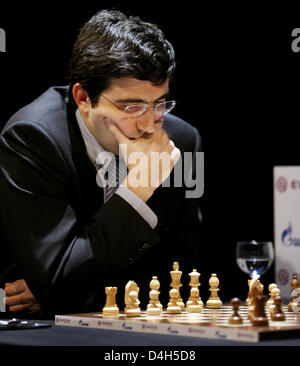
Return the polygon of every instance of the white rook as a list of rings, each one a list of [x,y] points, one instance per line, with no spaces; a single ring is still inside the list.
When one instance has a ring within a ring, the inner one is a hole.
[[[293,274],[298,274],[298,278],[300,278],[299,274],[300,270],[300,166],[279,166],[274,168],[274,231],[275,253],[275,280],[284,298],[289,299],[291,295],[290,290],[290,284]]]

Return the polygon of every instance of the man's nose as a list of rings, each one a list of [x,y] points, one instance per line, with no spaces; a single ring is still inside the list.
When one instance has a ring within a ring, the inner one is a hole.
[[[161,118],[161,114],[156,112],[154,111],[156,110],[148,110],[137,122],[137,127],[138,129],[148,133],[153,133],[155,129],[155,123],[159,121]]]

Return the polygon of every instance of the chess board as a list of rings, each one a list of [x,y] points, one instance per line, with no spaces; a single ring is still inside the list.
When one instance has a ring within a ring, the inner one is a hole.
[[[161,316],[147,315],[145,311],[138,317],[129,317],[122,313],[116,316],[103,316],[102,313],[94,313],[63,315],[55,315],[55,324],[59,326],[64,326],[85,327],[133,332],[151,333],[204,338],[223,339],[250,342],[258,342],[262,340],[274,339],[295,338],[300,337],[300,313],[292,312],[287,312],[287,306],[282,307],[286,317],[286,321],[271,321],[267,310],[266,312],[269,319],[269,325],[262,327],[254,327],[248,318],[247,313],[247,306],[240,306],[239,313],[243,319],[243,324],[237,325],[229,324],[228,320],[232,313],[232,306],[224,306],[220,309],[212,309],[204,308],[201,313],[191,313],[184,311],[180,314],[167,314],[164,310]]]

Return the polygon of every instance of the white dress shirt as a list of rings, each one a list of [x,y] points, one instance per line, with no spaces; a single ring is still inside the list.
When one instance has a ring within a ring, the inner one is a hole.
[[[117,194],[129,203],[143,218],[153,229],[157,224],[157,217],[155,214],[145,202],[126,187],[118,187],[110,186],[108,181],[108,186],[103,188],[104,192],[104,202],[106,202],[113,194]],[[102,146],[90,132],[87,127],[78,108],[75,113],[78,124],[86,147],[87,153],[91,161],[97,170],[97,156],[101,153],[106,152]],[[127,168],[124,161],[120,159],[120,173],[124,179],[127,174]],[[103,182],[106,178],[101,175],[101,168],[98,173]],[[109,158],[106,167],[110,163]],[[115,172],[115,169],[111,170]]]

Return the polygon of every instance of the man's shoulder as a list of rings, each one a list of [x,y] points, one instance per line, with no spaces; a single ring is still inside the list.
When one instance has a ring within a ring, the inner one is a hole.
[[[172,114],[167,114],[165,117],[164,125],[163,125],[170,139],[173,140],[175,145],[180,148],[181,151],[188,151],[201,150],[202,146],[201,137],[199,131],[193,126],[181,118]]]
[[[14,126],[23,124],[42,129],[52,134],[51,131],[58,127],[60,120],[66,120],[67,116],[67,108],[65,96],[67,91],[67,87],[63,86],[54,87],[51,87],[29,104],[22,108],[13,115],[3,127],[3,133],[7,130]]]

